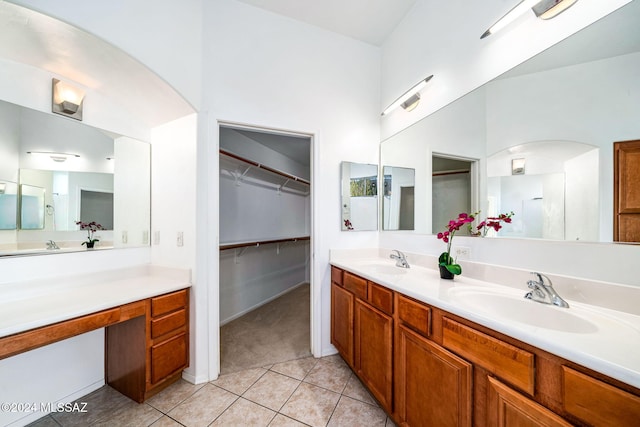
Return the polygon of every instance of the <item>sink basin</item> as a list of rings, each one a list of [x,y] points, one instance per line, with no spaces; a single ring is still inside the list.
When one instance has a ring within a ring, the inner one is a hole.
[[[362,268],[370,271],[373,273],[387,275],[402,275],[407,273],[408,269],[403,268],[395,266],[395,264],[388,263],[375,262],[370,263],[363,263],[361,266]]]
[[[524,298],[525,290],[521,295],[497,290],[481,290],[462,288],[453,288],[449,290],[450,300],[475,313],[498,317],[503,320],[521,323],[536,327],[565,332],[586,334],[598,332],[602,325],[600,321],[604,319],[608,324],[613,320],[605,316],[600,316],[589,310],[572,307],[568,308],[562,308],[536,302]]]

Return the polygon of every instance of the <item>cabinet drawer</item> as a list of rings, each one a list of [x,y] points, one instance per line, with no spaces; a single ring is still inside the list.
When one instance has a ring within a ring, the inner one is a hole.
[[[151,301],[151,316],[154,317],[183,308],[187,305],[187,290],[184,290],[176,292],[152,298]]]
[[[393,292],[390,290],[374,283],[368,281],[368,301],[371,305],[388,314],[393,314]]]
[[[340,269],[336,267],[332,266],[331,269],[331,281],[341,286],[343,285],[343,279],[342,281],[343,274],[343,270]]]
[[[443,317],[443,346],[455,352],[461,356],[501,378],[531,395],[534,395],[534,354],[521,349],[471,328],[448,318]]]
[[[425,336],[430,336],[431,332],[431,310],[428,306],[399,295],[398,298],[398,307],[397,307],[399,319],[403,324],[420,333]]]
[[[178,329],[186,324],[186,309],[180,309],[180,310],[155,319],[151,320],[151,338],[154,339],[174,330]]]
[[[360,299],[366,300],[367,296],[367,281],[362,278],[345,271],[343,274],[343,284],[344,288],[350,291],[356,295]]]
[[[176,372],[187,367],[187,335],[183,333],[173,338],[151,347],[151,383],[154,384],[162,380]]]
[[[563,365],[563,397],[564,407],[567,412],[594,426],[626,426],[637,425],[640,419],[640,397],[639,397],[581,373]]]
[[[573,425],[545,407],[510,388],[492,377],[488,377],[488,389],[487,418],[489,426],[528,426],[561,427],[570,427]]]

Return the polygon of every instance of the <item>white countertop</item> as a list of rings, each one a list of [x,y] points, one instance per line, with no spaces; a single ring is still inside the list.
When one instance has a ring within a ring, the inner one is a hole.
[[[146,265],[138,267],[82,275],[16,283],[0,284],[0,337],[6,336],[96,312],[185,288],[190,287],[190,271]]]
[[[335,256],[332,250],[331,264],[396,291],[469,320],[636,387],[640,388],[640,316],[567,299],[571,308],[567,309],[525,300],[524,295],[528,290],[525,281],[519,289],[474,279],[461,275],[452,280],[440,279],[438,270],[414,264],[408,269],[396,268],[393,260],[379,256],[373,258],[371,251],[364,251],[362,258],[341,255]],[[483,301],[495,298],[505,303],[499,308],[502,312],[496,315]],[[530,310],[539,315],[533,323],[517,320],[521,312]],[[471,298],[464,300],[458,299],[465,293],[471,293]],[[508,317],[509,310],[515,319]]]

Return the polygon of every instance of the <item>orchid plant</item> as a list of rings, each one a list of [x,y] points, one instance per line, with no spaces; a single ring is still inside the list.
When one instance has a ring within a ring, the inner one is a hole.
[[[454,235],[458,231],[466,224],[470,224],[475,220],[475,216],[464,213],[460,213],[457,219],[449,221],[446,231],[437,233],[437,238],[443,240],[447,245],[447,250],[440,255],[439,260],[439,265],[445,268],[453,275],[457,275],[461,274],[462,270],[460,265],[455,263],[455,261],[451,256],[451,247]]]
[[[502,227],[501,222],[507,223],[511,223],[512,221],[511,217],[515,214],[512,210],[511,212],[504,214],[500,214],[496,217],[488,217],[484,220],[479,223],[476,227],[476,231],[473,230],[473,226],[469,224],[469,231],[471,235],[480,236],[485,237],[490,229],[494,229],[497,233]],[[474,214],[477,215],[478,213]]]
[[[94,221],[88,223],[81,221],[76,221],[76,225],[78,225],[81,230],[87,230],[88,235],[88,240],[82,243],[82,245],[87,245],[87,247],[93,247],[95,243],[100,240],[94,238],[94,233],[98,230],[102,230],[104,229],[102,225],[97,223]]]

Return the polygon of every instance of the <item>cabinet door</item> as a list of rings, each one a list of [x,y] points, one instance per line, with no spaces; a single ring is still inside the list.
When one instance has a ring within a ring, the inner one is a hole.
[[[354,320],[354,295],[335,283],[332,283],[331,290],[331,342],[337,349],[346,362],[353,368],[354,344],[353,340],[354,338],[353,330]]]
[[[187,352],[188,342],[186,333],[182,333],[161,343],[152,346],[150,350],[151,354],[151,384],[155,385],[173,374],[182,370],[187,367]]]
[[[488,379],[487,422],[488,426],[510,427],[568,427],[572,425],[553,412],[505,385],[490,376]]]
[[[413,427],[424,426],[432,427],[445,426],[470,426],[472,406],[472,365],[433,342],[424,338],[401,325],[397,330],[396,377],[396,411],[404,425]]]
[[[356,298],[355,309],[355,369],[363,382],[369,389],[374,396],[389,413],[392,409],[392,398],[393,382],[392,378],[393,368],[392,364],[393,342],[393,318],[360,300]]]

